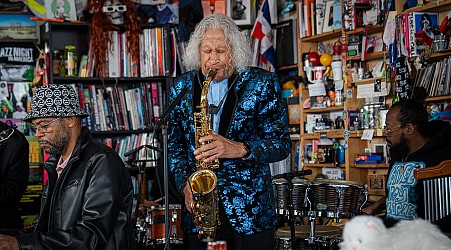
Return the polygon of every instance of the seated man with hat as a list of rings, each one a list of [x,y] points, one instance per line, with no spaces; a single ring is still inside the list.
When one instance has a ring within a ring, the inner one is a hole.
[[[81,126],[81,119],[89,115],[80,108],[78,96],[74,88],[68,85],[48,85],[38,89],[33,97],[30,113],[23,119],[31,124],[31,130],[35,132],[38,141],[43,150],[51,156],[46,162],[44,167],[48,174],[48,180],[44,187],[40,212],[33,233],[24,234],[14,237],[0,234],[0,249],[133,249],[133,237],[131,216],[133,197],[133,191],[131,179],[121,159],[115,151],[107,146],[93,140],[88,130]]]

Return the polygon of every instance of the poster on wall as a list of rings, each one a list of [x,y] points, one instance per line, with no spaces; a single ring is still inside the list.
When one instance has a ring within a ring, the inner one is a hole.
[[[39,54],[39,52],[37,48],[33,42],[27,43],[22,42],[20,43],[2,43],[0,49],[0,80],[5,81],[11,82],[18,81],[25,81],[29,80],[33,78],[33,69]]]
[[[65,20],[77,20],[77,17],[75,4],[74,0],[46,0],[45,3],[46,12],[46,16],[47,18],[51,18]]]
[[[252,8],[250,0],[231,0],[227,6],[227,15],[231,17],[235,22],[238,25],[250,25],[251,23],[251,10]]]
[[[31,21],[30,18],[35,16],[31,14],[10,14],[6,13],[0,15],[0,40],[37,40],[36,29],[36,25],[35,21]]]

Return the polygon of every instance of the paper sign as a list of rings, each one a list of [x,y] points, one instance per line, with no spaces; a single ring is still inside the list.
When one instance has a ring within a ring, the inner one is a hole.
[[[383,136],[383,130],[381,129],[377,129],[376,136]]]
[[[372,140],[374,132],[374,129],[367,129],[366,131],[365,129],[361,138],[363,140]]]
[[[389,88],[387,88],[387,84],[386,81],[384,81],[380,83],[380,86],[377,90],[380,92],[375,92],[375,88],[374,83],[366,84],[362,84],[357,86],[357,98],[366,98],[373,97],[384,96],[388,95],[389,91]]]
[[[326,94],[325,85],[322,83],[313,83],[315,84],[310,84],[308,85],[309,95],[310,97],[317,96],[325,96]]]

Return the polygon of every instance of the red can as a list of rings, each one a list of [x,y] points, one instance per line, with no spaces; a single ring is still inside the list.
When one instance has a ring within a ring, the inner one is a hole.
[[[218,250],[218,244],[215,242],[208,242],[207,246],[207,250]]]
[[[227,250],[227,245],[226,241],[216,241],[217,247],[218,250]]]

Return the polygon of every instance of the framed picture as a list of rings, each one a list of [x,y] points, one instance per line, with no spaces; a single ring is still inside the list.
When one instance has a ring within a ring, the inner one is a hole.
[[[323,32],[329,32],[333,31],[334,22],[333,13],[334,1],[327,1],[326,4],[325,10],[324,23]]]
[[[29,19],[35,16],[31,14],[16,14],[2,13],[0,16],[0,40],[37,40],[36,29],[36,22]]]
[[[374,144],[373,147],[373,153],[379,154],[382,155],[383,159],[382,162],[388,163],[387,154],[387,148],[386,144]]]
[[[368,3],[355,3],[354,6],[354,27],[357,28],[363,27],[365,24],[364,22],[365,12],[371,10],[372,6]]]
[[[235,22],[238,25],[250,25],[251,23],[251,5],[250,0],[232,0],[228,2],[227,7],[227,15],[231,17]]]
[[[209,0],[202,0],[201,4],[202,4],[203,11],[204,17],[214,13],[217,14],[222,14],[226,15],[226,4],[225,0],[216,0],[213,2],[212,2]],[[211,4],[215,4],[213,6],[209,5]]]
[[[326,101],[327,103],[326,97],[328,96],[312,96],[314,97],[310,97],[310,101],[311,107],[309,108],[325,108],[326,106]]]
[[[300,124],[300,105],[298,104],[290,104],[292,105],[288,105],[289,123],[290,124]]]
[[[77,17],[75,4],[75,0],[47,0],[46,2],[45,0],[46,17],[49,18],[59,19],[64,20],[77,20]]]

